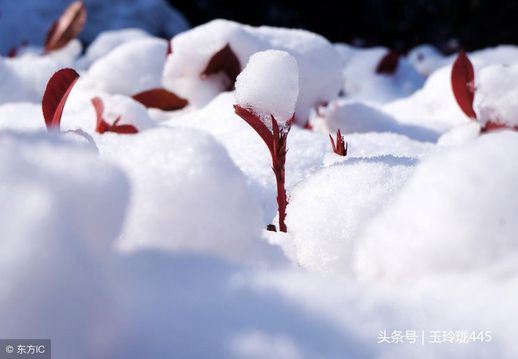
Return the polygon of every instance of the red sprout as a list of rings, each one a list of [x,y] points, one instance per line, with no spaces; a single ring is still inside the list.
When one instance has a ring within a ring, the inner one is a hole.
[[[336,136],[336,143],[330,133],[329,136],[334,154],[335,153],[341,156],[347,156],[347,151],[348,147],[347,143],[341,133],[340,129],[338,129]]]
[[[238,105],[234,105],[235,113],[249,124],[255,130],[265,143],[270,153],[272,160],[272,169],[276,179],[277,195],[277,199],[279,218],[279,230],[282,232],[287,232],[287,227],[285,223],[286,213],[286,209],[288,202],[285,187],[285,166],[287,150],[287,138],[291,125],[294,121],[294,114],[287,124],[286,128],[280,129],[276,119],[271,114],[272,131],[268,128],[257,114],[251,109],[244,108]]]
[[[136,127],[132,125],[117,125],[121,118],[119,115],[112,125],[108,124],[105,120],[103,116],[104,112],[104,103],[101,98],[96,97],[91,100],[96,112],[96,132],[100,134],[104,134],[106,132],[112,132],[120,134],[135,134],[139,132]]]

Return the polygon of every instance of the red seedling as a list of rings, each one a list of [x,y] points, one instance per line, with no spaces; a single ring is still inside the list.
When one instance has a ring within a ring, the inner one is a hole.
[[[378,74],[382,74],[389,75],[394,74],[397,70],[399,63],[400,56],[398,52],[394,50],[392,50],[386,54],[380,61],[376,69],[376,73]]]
[[[42,100],[42,110],[46,126],[48,130],[55,129],[60,129],[61,118],[65,104],[72,89],[79,77],[79,74],[73,69],[66,68],[60,70],[53,75],[48,82]]]
[[[271,114],[272,131],[266,126],[259,116],[253,110],[242,107],[238,105],[234,105],[235,113],[248,123],[258,134],[262,139],[266,145],[270,153],[272,160],[272,169],[276,178],[278,211],[279,215],[279,230],[282,232],[287,232],[287,227],[285,223],[286,213],[286,209],[288,202],[285,187],[285,166],[287,150],[287,138],[291,125],[294,121],[294,115],[287,124],[286,128],[280,129],[276,119]]]
[[[234,86],[237,77],[241,71],[241,65],[238,58],[228,43],[227,45],[216,53],[212,57],[209,61],[205,69],[201,74],[201,77],[204,78],[213,74],[222,72],[228,77],[229,83],[227,90],[232,90]]]
[[[157,108],[165,111],[169,111],[178,110],[183,108],[188,105],[188,101],[165,89],[158,88],[142,92],[133,96],[133,100],[134,99],[142,104],[148,108]]]
[[[72,40],[76,38],[82,30],[86,22],[87,14],[86,9],[82,1],[74,1],[64,12],[59,19],[54,22],[48,31],[46,37],[44,54],[64,47]]]
[[[106,132],[112,132],[120,134],[134,134],[138,133],[137,128],[132,125],[117,125],[121,118],[119,115],[112,125],[107,123],[104,118],[104,103],[101,98],[96,97],[91,100],[96,112],[96,132],[100,134],[104,134]]]
[[[451,78],[452,89],[457,102],[462,111],[469,117],[474,120],[478,117],[477,116],[473,108],[473,104],[475,92],[475,82],[474,69],[472,63],[466,55],[464,51],[461,50],[458,55],[452,67]]]
[[[348,147],[347,143],[341,133],[340,129],[338,129],[336,136],[336,143],[335,141],[331,135],[330,133],[329,136],[332,146],[333,152],[341,156],[347,156],[347,151]]]

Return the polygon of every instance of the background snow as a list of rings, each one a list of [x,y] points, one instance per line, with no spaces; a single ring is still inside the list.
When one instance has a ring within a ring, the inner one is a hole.
[[[188,24],[184,17],[163,0],[143,0],[129,2],[125,0],[84,0],[88,13],[88,19],[84,30],[79,38],[86,43],[92,42],[99,33],[103,31],[114,30],[132,27],[140,28],[153,35],[164,35],[170,37],[188,28]],[[0,36],[0,50],[4,55],[10,48],[20,45],[23,41],[27,41],[32,45],[43,45],[46,34],[51,25],[62,13],[73,0],[64,0],[60,1],[52,0],[23,0],[11,1],[7,0],[1,2],[2,16],[0,23],[0,34],[9,34],[9,36]]]

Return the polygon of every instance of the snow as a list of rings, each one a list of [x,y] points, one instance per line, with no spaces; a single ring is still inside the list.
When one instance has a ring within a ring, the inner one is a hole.
[[[150,37],[151,36],[141,29],[124,29],[120,30],[113,30],[100,33],[88,47],[83,57],[78,60],[78,67],[83,68],[88,68],[92,63],[105,56],[113,50],[126,43]]]
[[[345,133],[391,132],[408,136],[408,137],[422,141],[433,141],[437,139],[437,133],[429,128],[399,122],[394,118],[381,110],[367,104],[361,102],[353,101],[333,104],[325,116],[326,125],[330,132],[335,132],[339,129]]]
[[[101,35],[84,51],[77,40],[60,50],[44,56],[36,41],[13,59],[0,58],[0,298],[0,331],[3,337],[52,338],[55,358],[155,358],[178,357],[245,358],[517,358],[515,335],[518,297],[517,224],[518,133],[508,129],[481,134],[479,122],[468,119],[455,103],[450,84],[451,65],[456,55],[444,56],[428,45],[418,46],[401,59],[395,75],[374,73],[387,48],[361,49],[345,44],[332,44],[316,34],[298,30],[248,26],[219,19],[173,37],[173,54],[166,56],[168,42],[152,36],[165,26],[161,15],[144,31],[133,28],[106,32],[95,23],[92,31]],[[516,46],[502,46],[470,52],[476,73],[475,108],[482,121],[497,120],[517,126],[516,92],[518,53]],[[286,164],[287,234],[265,230],[277,215],[276,190],[269,151],[251,127],[233,111],[236,102],[284,122],[295,112],[297,119],[288,136]],[[49,76],[61,67],[74,67],[81,75],[64,108],[61,131],[47,132],[41,110],[41,97]],[[430,335],[433,330],[491,331],[491,342],[460,344],[377,344],[377,334],[381,331],[412,330]],[[177,112],[148,109],[131,98],[136,92],[163,86],[189,99],[191,105]],[[229,43],[243,69],[233,90],[224,73],[200,76],[211,57]],[[136,9],[156,15],[161,3],[149,0],[131,3],[86,1],[124,19],[134,18]],[[106,122],[136,125],[139,134],[95,133],[94,96],[104,100]],[[43,16],[26,27],[43,35],[43,24],[60,12],[63,4],[39,2],[30,11],[23,0],[18,5],[27,15],[42,12]],[[349,147],[346,158],[333,153],[329,138],[340,128]],[[1,37],[0,47],[18,37]],[[308,118],[314,130],[301,128]],[[135,26],[148,20],[143,12]],[[1,26],[15,26],[9,17]],[[114,29],[124,24],[114,17]]]
[[[342,60],[343,66],[342,70],[343,82],[342,89],[346,96],[355,99],[382,104],[403,97],[407,97],[423,86],[424,79],[414,67],[403,58],[400,58],[398,66],[394,74],[377,74],[376,71],[378,65],[382,58],[388,53],[387,49],[381,47],[365,49],[349,48],[345,50],[342,44],[340,52],[343,58]]]
[[[138,136],[117,136],[107,137],[100,145],[101,156],[112,160],[124,168],[128,173],[135,192],[134,205],[130,207],[127,220],[118,246],[124,250],[135,250],[139,248],[158,248],[174,251],[183,250],[207,253],[232,259],[245,261],[256,253],[268,250],[266,243],[261,241],[262,224],[260,219],[262,215],[258,204],[251,200],[245,178],[235,166],[222,147],[209,135],[199,131],[183,129],[162,129],[148,130]]]
[[[319,171],[293,189],[288,208],[287,225],[295,243],[297,263],[314,271],[326,273],[346,270],[351,264],[356,238],[366,222],[384,207],[405,181],[409,174],[413,161],[406,158],[388,157],[383,156],[366,159],[353,159]]]
[[[88,71],[88,78],[98,90],[110,93],[123,94],[130,96],[134,95],[143,91],[161,87],[161,77],[166,58],[167,48],[167,41],[153,38],[144,38],[120,45],[103,57],[94,62]]]
[[[438,153],[418,166],[414,174],[397,198],[372,225],[360,241],[357,269],[364,275],[409,280],[422,274],[441,273],[446,274],[467,272],[513,262],[516,258],[515,242],[517,227],[513,219],[518,210],[518,197],[513,189],[518,173],[512,159],[518,152],[518,135],[507,131],[483,136],[461,147]]]
[[[267,126],[271,127],[271,116],[273,116],[280,126],[285,126],[288,121],[293,117],[298,96],[299,90],[299,79],[298,66],[295,58],[285,51],[271,50],[259,52],[251,56],[248,63],[245,68],[238,77],[236,83],[236,98],[237,104],[244,108],[249,108],[259,115],[262,120]]]
[[[518,105],[515,100],[518,95],[518,89],[515,87],[518,80],[518,65],[507,66],[499,65],[493,65],[482,68],[476,76],[476,96],[480,122],[484,124],[490,121],[498,123],[506,124],[512,127],[518,125]]]

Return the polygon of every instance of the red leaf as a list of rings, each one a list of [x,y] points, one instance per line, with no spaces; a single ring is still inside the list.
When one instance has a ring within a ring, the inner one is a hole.
[[[53,75],[48,82],[42,101],[42,109],[46,125],[49,130],[53,128],[60,128],[62,113],[68,97],[72,89],[79,77],[79,74],[73,69],[66,68],[60,70]]]
[[[458,56],[453,65],[451,75],[451,80],[452,88],[456,101],[463,112],[469,117],[473,119],[478,118],[473,108],[474,94],[474,83],[475,79],[473,66],[469,59],[466,55],[464,51],[460,50]]]
[[[133,96],[133,100],[134,99],[142,104],[148,108],[157,108],[166,111],[178,110],[183,108],[188,105],[188,101],[165,89],[158,89],[154,89],[142,92]]]
[[[393,50],[390,50],[380,61],[376,69],[376,73],[379,74],[394,74],[397,70],[399,64],[399,60],[400,56],[398,52]]]
[[[138,133],[138,129],[135,126],[131,125],[114,125],[110,127],[109,132],[112,132],[120,134],[134,134]]]
[[[263,140],[267,146],[269,150],[273,153],[273,135],[272,133],[256,113],[252,110],[244,108],[238,105],[234,105],[235,113],[249,124],[259,135]]]
[[[231,90],[234,86],[237,77],[241,71],[241,65],[236,55],[228,43],[227,45],[212,56],[207,65],[201,76],[204,77],[210,76],[210,75],[222,72],[227,76],[230,82],[229,85],[228,90]]]
[[[112,125],[108,124],[105,120],[103,116],[104,112],[104,103],[100,97],[96,97],[91,99],[93,105],[96,112],[96,130],[99,134],[103,134],[106,132],[112,132],[120,134],[134,134],[138,133],[138,129],[132,125],[117,125],[121,118],[120,116],[116,119]]]
[[[82,30],[86,22],[87,14],[86,9],[82,1],[74,1],[64,12],[59,19],[52,24],[46,35],[45,48],[45,53],[59,49],[65,46],[72,40],[76,38]]]
[[[108,123],[104,120],[103,116],[104,112],[104,104],[101,98],[97,97],[91,99],[92,104],[94,107],[96,114],[96,132],[102,134],[109,130],[110,127]]]

